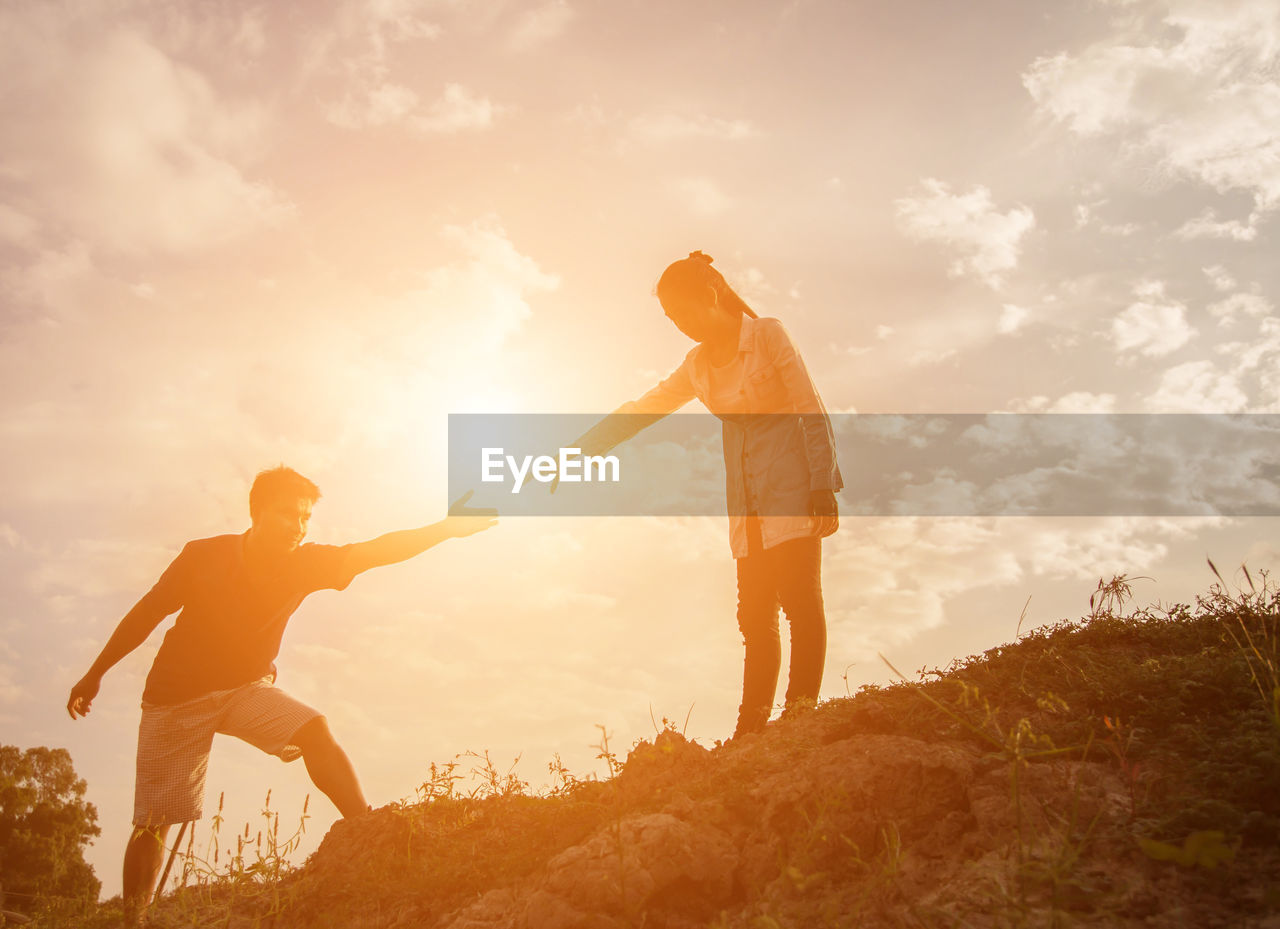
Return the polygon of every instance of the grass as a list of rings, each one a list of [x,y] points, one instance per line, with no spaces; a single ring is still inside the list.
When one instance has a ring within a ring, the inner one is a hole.
[[[764,735],[708,750],[687,741],[670,721],[621,761],[603,728],[598,748],[607,778],[576,777],[554,758],[551,786],[535,793],[515,769],[470,752],[428,770],[414,797],[334,830],[303,869],[293,867],[288,854],[307,822],[305,806],[295,831],[281,837],[278,815],[265,803],[261,826],[193,858],[191,842],[180,880],[188,885],[160,904],[158,926],[303,927],[444,926],[446,917],[489,896],[498,913],[525,903],[556,856],[595,837],[607,836],[617,892],[599,905],[612,926],[814,929],[858,925],[895,927],[1111,925],[1179,911],[1188,924],[1243,924],[1280,913],[1280,737],[1280,595],[1268,578],[1244,575],[1238,588],[1220,582],[1193,603],[1132,609],[1130,578],[1099,581],[1086,616],[1021,633],[1016,640],[883,687],[869,687],[768,728]],[[731,841],[739,856],[728,895],[712,900],[686,881],[657,894],[646,890],[630,823],[659,812]],[[952,810],[941,824],[918,812],[930,803]],[[857,761],[865,751],[918,753],[910,764],[891,753]]]

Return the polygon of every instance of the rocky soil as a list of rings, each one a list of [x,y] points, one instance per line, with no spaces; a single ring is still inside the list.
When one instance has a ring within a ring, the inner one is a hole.
[[[392,805],[334,826],[305,866],[266,886],[252,876],[172,895],[155,915],[155,926],[392,929],[817,929],[824,927],[1167,927],[1280,929],[1280,688],[1280,611],[1272,591],[1228,597],[1219,590],[1195,604],[1123,615],[1108,612],[1023,635],[1018,641],[889,688],[869,688],[769,726],[764,733],[707,748],[670,729],[636,745],[609,780],[578,781],[563,771],[559,788],[532,796],[518,779],[493,776],[479,796],[458,795],[449,772],[433,771],[419,803]]]

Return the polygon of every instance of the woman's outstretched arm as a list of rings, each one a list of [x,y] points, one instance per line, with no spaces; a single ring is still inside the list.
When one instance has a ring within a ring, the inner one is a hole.
[[[657,385],[636,400],[625,403],[603,418],[575,441],[574,445],[580,448],[585,455],[598,455],[603,454],[689,402],[695,395],[689,370],[691,363],[692,351],[680,366]]]

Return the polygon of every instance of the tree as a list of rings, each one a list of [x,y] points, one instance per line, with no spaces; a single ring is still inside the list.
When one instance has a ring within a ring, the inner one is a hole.
[[[0,870],[7,899],[4,907],[20,912],[33,913],[41,898],[56,897],[96,900],[101,886],[90,865],[83,858],[84,849],[91,838],[100,834],[95,806],[83,800],[87,782],[76,776],[68,750],[39,747],[24,751],[14,746],[0,745]]]

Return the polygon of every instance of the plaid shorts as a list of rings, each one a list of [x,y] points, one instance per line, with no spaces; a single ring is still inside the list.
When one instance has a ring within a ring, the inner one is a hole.
[[[201,819],[209,754],[215,732],[233,735],[287,762],[301,757],[301,749],[290,739],[304,725],[321,714],[273,685],[271,676],[232,689],[212,692],[179,704],[159,705],[143,702],[137,752],[134,825],[153,826],[191,821]]]

